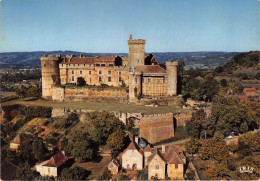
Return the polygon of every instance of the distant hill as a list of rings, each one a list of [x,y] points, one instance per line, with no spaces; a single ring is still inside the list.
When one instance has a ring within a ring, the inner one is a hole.
[[[126,56],[129,54],[125,53],[90,53],[70,51],[38,51],[34,52],[12,52],[0,53],[0,64],[1,68],[7,67],[40,67],[40,57],[44,55],[44,54],[49,55],[61,54],[62,56],[74,54],[75,56],[79,56],[81,54],[88,57],[105,56],[118,55],[122,56]],[[159,63],[163,63],[169,59],[181,61],[185,61],[186,65],[201,64],[210,67],[212,66],[215,67],[223,65],[230,60],[235,55],[239,54],[239,52],[160,52],[162,53],[155,52],[151,52],[156,58]],[[148,55],[151,53],[147,53]]]
[[[226,71],[234,70],[251,69],[249,68],[256,69],[258,67],[260,67],[260,51],[250,51],[252,52],[242,53],[238,54],[232,58],[232,59],[223,66],[223,69]]]

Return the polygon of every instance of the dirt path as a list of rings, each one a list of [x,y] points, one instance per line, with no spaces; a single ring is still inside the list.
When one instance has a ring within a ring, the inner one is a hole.
[[[190,138],[188,138],[186,139],[180,140],[168,143],[162,145],[168,146],[169,145],[180,145],[184,144],[190,140]],[[161,147],[161,145],[156,145],[158,146],[153,146],[156,148]]]

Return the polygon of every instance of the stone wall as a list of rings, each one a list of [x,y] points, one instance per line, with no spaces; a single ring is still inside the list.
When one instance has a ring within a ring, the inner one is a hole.
[[[174,128],[173,113],[169,113],[165,114],[161,114],[147,115],[143,115],[140,120],[140,136],[146,139],[150,143],[155,143],[174,137]]]
[[[99,102],[109,101],[126,102],[128,99],[128,93],[126,92],[126,88],[108,88],[88,87],[66,87],[64,88],[60,87],[56,87],[54,88],[53,89],[52,96],[52,100],[59,101],[84,101],[88,100],[93,101],[101,101]]]

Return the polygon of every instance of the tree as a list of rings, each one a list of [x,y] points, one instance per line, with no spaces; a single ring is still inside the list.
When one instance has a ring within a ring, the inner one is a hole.
[[[97,179],[100,180],[110,180],[112,178],[112,174],[111,173],[108,169],[107,167],[106,167],[103,172],[103,174]]]
[[[32,147],[32,154],[34,155],[35,159],[40,160],[38,161],[43,161],[45,157],[46,153],[48,153],[48,151],[42,138],[38,137],[37,137],[33,140]]]
[[[228,83],[226,79],[221,79],[220,83],[221,85],[221,87],[227,87],[228,85]]]
[[[88,171],[80,167],[77,166],[72,168],[67,168],[63,169],[59,177],[60,180],[86,180],[87,176],[88,177],[90,173],[90,171]]]
[[[192,114],[192,118],[186,123],[187,132],[193,137],[195,138],[199,138],[203,130],[207,130],[207,128],[210,123],[207,119],[207,116],[203,109],[201,109]]]
[[[213,180],[217,180],[218,178],[218,174],[216,169],[213,165],[212,167],[209,167],[205,172],[206,179]]]
[[[107,140],[107,144],[113,151],[114,152],[118,153],[123,148],[125,144],[124,143],[124,134],[121,128],[120,127],[116,130],[118,131],[116,131],[109,136]]]
[[[16,172],[16,175],[19,180],[33,180],[37,175],[36,173],[32,171],[28,162],[24,162],[26,163],[19,164],[18,168]]]
[[[78,86],[82,86],[86,85],[86,82],[84,78],[82,77],[78,77],[77,80],[77,84]]]
[[[106,142],[110,134],[114,132],[120,127],[122,128],[123,127],[123,123],[116,117],[111,113],[105,111],[101,112],[87,113],[85,114],[84,123],[85,121],[88,127],[88,131],[92,140],[99,144],[100,145],[104,145]]]
[[[92,160],[97,154],[98,149],[98,145],[92,140],[87,132],[83,132],[79,130],[77,131],[75,131],[67,140],[63,142],[63,147],[66,152],[67,153],[75,158],[75,159],[80,161],[81,162],[89,160]]]
[[[193,157],[193,154],[197,153],[199,149],[199,147],[202,145],[198,142],[200,141],[196,138],[192,138],[189,142],[186,142],[185,147],[188,153],[192,154]]]

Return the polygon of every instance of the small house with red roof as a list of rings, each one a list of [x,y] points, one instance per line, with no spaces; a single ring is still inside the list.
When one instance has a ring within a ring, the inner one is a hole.
[[[114,159],[107,165],[109,166],[107,166],[109,171],[114,175],[118,173],[119,172],[119,168],[120,166],[118,162]]]
[[[49,160],[43,162],[38,165],[36,165],[36,171],[40,173],[41,176],[52,176],[56,178],[61,170],[65,167],[66,167],[66,163],[72,158],[65,156],[65,152],[63,151],[61,151],[56,154],[57,155],[52,156]]]
[[[10,149],[12,150],[16,150],[20,147],[19,146],[27,142],[29,142],[33,140],[33,136],[32,134],[20,133],[22,134],[18,134],[10,143]]]
[[[243,91],[244,95],[249,96],[256,96],[257,95],[257,91],[256,88],[244,88]]]
[[[143,151],[136,143],[132,141],[127,148],[123,151],[122,156],[122,168],[130,170],[142,170],[143,168],[143,164],[144,164],[143,160],[144,156]]]

